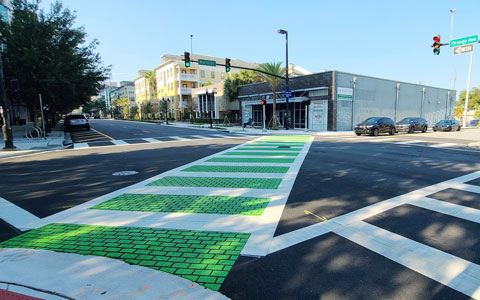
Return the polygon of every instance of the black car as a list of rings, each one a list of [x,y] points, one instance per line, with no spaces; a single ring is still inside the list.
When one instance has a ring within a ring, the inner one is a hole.
[[[407,117],[409,118],[405,118],[400,121],[396,123],[396,128],[397,132],[403,132],[414,133],[414,131],[420,131],[424,133],[427,131],[428,127],[427,121],[423,118],[417,117]]]
[[[460,131],[461,127],[459,121],[455,120],[441,120],[433,126],[433,131]]]
[[[85,128],[86,130],[90,130],[90,125],[86,117],[82,114],[70,114],[72,115],[67,115],[65,118],[64,127],[66,131],[70,131],[73,129],[81,128]]]
[[[356,126],[354,130],[355,133],[358,137],[362,134],[367,134],[377,136],[381,133],[389,133],[390,135],[394,135],[396,131],[395,122],[391,119],[387,117],[371,117]]]

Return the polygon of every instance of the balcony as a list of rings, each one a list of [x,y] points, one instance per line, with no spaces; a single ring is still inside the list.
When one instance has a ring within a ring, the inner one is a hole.
[[[198,74],[190,74],[180,73],[180,80],[185,81],[198,81]]]
[[[186,88],[182,87],[178,89],[178,94],[183,95],[191,95],[191,93],[192,89],[190,88]]]

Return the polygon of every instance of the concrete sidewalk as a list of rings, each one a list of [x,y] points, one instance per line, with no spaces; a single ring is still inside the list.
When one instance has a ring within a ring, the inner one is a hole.
[[[46,137],[27,137],[27,133],[32,129],[33,125],[29,124],[21,126],[12,126],[13,136],[13,143],[16,148],[7,150],[0,148],[0,159],[11,157],[24,155],[44,151],[60,149],[64,149],[65,134],[63,128],[63,122],[56,125],[50,132],[46,134]]]

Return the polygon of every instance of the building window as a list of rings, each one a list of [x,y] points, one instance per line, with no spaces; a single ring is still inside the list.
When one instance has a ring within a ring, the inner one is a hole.
[[[186,70],[182,70],[181,74],[182,72],[182,74],[186,74]]]
[[[196,88],[196,84],[194,83],[192,83],[191,86],[192,88]]]
[[[222,81],[225,77],[225,75],[222,71],[221,76]]]
[[[182,84],[182,86],[183,88],[187,88],[187,84]]]
[[[201,77],[204,78],[205,78],[205,71],[203,70],[201,70]]]
[[[211,78],[214,79],[215,77],[215,73],[213,70],[211,73]]]
[[[190,70],[190,74],[195,75],[195,70]]]

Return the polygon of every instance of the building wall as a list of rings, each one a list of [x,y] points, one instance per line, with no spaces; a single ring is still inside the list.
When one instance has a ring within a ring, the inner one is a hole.
[[[327,126],[320,126],[317,121],[316,127],[335,131],[352,130],[354,126],[369,117],[380,116],[389,117],[397,121],[407,117],[425,117],[430,125],[442,119],[453,118],[456,96],[455,91],[451,90],[367,76],[335,71],[330,71],[304,76],[294,77],[289,80],[289,87],[294,95],[290,102],[300,101],[304,102],[310,100],[315,107],[309,107],[308,122],[312,127],[314,121],[320,117],[324,120],[324,113],[327,117]],[[262,97],[267,98],[267,105],[271,105],[268,99],[272,93],[269,83],[257,83],[243,86],[239,88],[239,98],[242,103],[242,118],[246,119],[246,115],[250,115],[254,106],[258,104]],[[280,101],[284,100],[281,95],[285,89],[285,84],[281,83],[277,88],[277,92],[280,96]]]
[[[399,121],[406,117],[424,117],[430,125],[442,119],[453,118],[455,103],[455,91],[416,84],[359,75],[341,72],[336,72],[335,81],[336,89],[335,102],[337,121],[336,130],[352,130],[354,125],[359,123],[369,117],[380,116],[390,117],[395,121]],[[353,92],[353,101],[346,101],[338,100],[338,87],[350,88]],[[341,109],[348,103],[349,115],[345,109]],[[353,102],[353,122],[351,117],[352,105]],[[398,89],[398,101],[397,98],[397,87]],[[355,85],[353,79],[356,78]]]

